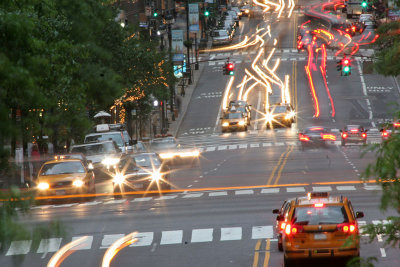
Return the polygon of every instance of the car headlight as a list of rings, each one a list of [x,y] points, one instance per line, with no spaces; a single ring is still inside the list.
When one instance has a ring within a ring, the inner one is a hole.
[[[88,166],[88,170],[93,170],[94,168],[93,164],[91,163],[89,163]]]
[[[184,152],[179,154],[180,157],[197,157],[201,154],[200,153],[199,151],[192,151],[188,152]]]
[[[295,113],[296,112],[292,111],[284,117],[286,118],[284,119],[290,119],[294,118],[295,114]]]
[[[245,10],[245,13],[249,13],[249,10]]]
[[[239,125],[242,126],[246,125],[245,124],[245,121],[239,121]]]
[[[49,189],[49,184],[45,182],[42,182],[38,184],[37,187],[37,188],[41,190],[45,190]]]
[[[74,180],[72,184],[73,186],[78,187],[82,187],[84,184],[85,183],[81,180]]]
[[[223,125],[221,126],[225,127],[229,126],[229,123],[227,122],[225,122],[221,124]]]
[[[160,158],[164,159],[168,159],[173,158],[174,154],[170,153],[161,153],[160,156]]]
[[[158,181],[162,179],[162,174],[158,171],[154,171],[151,176],[151,179],[154,181]]]
[[[119,173],[115,174],[113,178],[113,182],[116,184],[122,184],[125,180],[125,176],[123,175],[124,174]]]
[[[106,158],[102,160],[101,163],[106,166],[111,166],[115,165],[119,163],[119,158]]]
[[[267,113],[265,117],[266,121],[268,122],[272,122],[273,118],[273,115],[271,113]]]

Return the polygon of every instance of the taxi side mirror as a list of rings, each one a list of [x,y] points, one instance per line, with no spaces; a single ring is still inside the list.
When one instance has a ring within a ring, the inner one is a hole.
[[[356,219],[361,218],[365,217],[364,216],[364,213],[360,211],[356,212]]]
[[[279,209],[275,209],[271,212],[274,214],[279,214]]]

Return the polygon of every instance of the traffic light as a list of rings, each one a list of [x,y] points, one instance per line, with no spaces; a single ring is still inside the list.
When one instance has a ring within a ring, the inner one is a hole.
[[[361,4],[362,7],[365,8],[369,5],[368,4],[367,1],[363,1]]]
[[[210,15],[210,12],[207,10],[204,11],[204,16],[207,17]]]
[[[224,67],[224,75],[232,75],[230,76],[234,75],[234,65],[233,63],[229,63],[229,62],[225,64]]]
[[[155,18],[158,17],[158,9],[155,9],[153,13],[153,17]]]
[[[346,76],[351,75],[351,60],[345,57],[342,60],[342,76]]]

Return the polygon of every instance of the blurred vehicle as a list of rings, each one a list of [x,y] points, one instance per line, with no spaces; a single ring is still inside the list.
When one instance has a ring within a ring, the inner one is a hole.
[[[357,219],[365,217],[363,212],[354,212],[351,202],[347,197],[339,196],[332,197],[326,192],[310,192],[307,197],[299,197],[290,201],[289,207],[285,216],[284,221],[285,225],[282,242],[284,255],[284,266],[292,266],[299,265],[299,260],[304,259],[327,258],[345,259],[346,261],[355,257],[359,257],[360,253],[359,229]]]
[[[243,14],[240,9],[239,7],[235,7],[235,6],[230,9],[234,11],[235,11],[238,16],[239,16],[239,21],[243,15]]]
[[[297,48],[298,50],[302,50],[306,49],[307,45],[311,44],[311,43],[313,40],[314,36],[312,31],[308,29],[304,29],[306,30],[300,30],[297,36]]]
[[[122,194],[114,194],[114,198],[121,198],[125,192],[134,191],[159,191],[172,189],[169,180],[169,168],[162,160],[157,153],[141,153],[137,154],[124,155],[121,159],[118,165],[118,168],[114,174],[113,179],[113,193],[122,193]]]
[[[136,144],[133,145],[132,148],[133,153],[139,153],[146,152],[147,150],[147,148],[144,142],[140,141],[137,141]]]
[[[80,159],[85,166],[90,170],[93,170],[94,168],[92,161],[87,159],[85,155],[81,153],[70,153],[68,154],[59,154],[54,156],[55,161],[56,160],[67,159]]]
[[[199,150],[190,148],[184,148],[178,143],[174,137],[166,137],[162,138],[156,138],[150,141],[149,148],[150,152],[154,152],[158,153],[160,157],[166,164],[189,163],[193,163],[198,162],[200,154]]]
[[[266,112],[266,128],[287,127],[291,127],[291,126],[295,119],[295,114],[296,114],[293,108],[290,104],[275,104],[270,106],[268,110]]]
[[[96,142],[84,144],[76,145],[72,146],[70,152],[73,153],[82,153],[86,158],[92,162],[94,168],[94,172],[97,178],[110,178],[106,171],[108,170],[118,163],[121,156],[121,151],[114,141],[110,141]]]
[[[240,7],[240,11],[242,12],[242,16],[244,16],[249,17],[251,8],[251,6],[247,5],[243,5],[245,6]]]
[[[348,0],[343,4],[345,5],[347,17],[348,19],[359,16],[363,13],[363,9],[362,4],[363,0]]]
[[[368,13],[363,13],[365,14],[361,14],[358,20],[359,23],[365,23],[367,21],[372,21],[374,20],[374,16],[373,15]]]
[[[85,135],[84,143],[89,143],[97,141],[101,141],[112,140],[116,143],[123,153],[127,153],[132,152],[132,145],[136,142],[130,139],[128,132],[124,130],[123,125],[119,124],[100,124],[96,126],[96,132]]]
[[[223,116],[222,118],[221,116],[221,122],[222,132],[237,130],[247,131],[247,123],[246,118],[242,112],[225,112]]]
[[[336,140],[336,136],[327,128],[320,126],[313,126],[307,128],[302,132],[299,133],[299,139],[301,143],[301,149],[303,150],[308,147],[326,147],[326,141],[334,141]]]
[[[369,32],[367,31],[371,31],[374,32],[378,27],[376,22],[374,21],[366,21],[365,23],[364,21],[364,26],[363,30]]]
[[[341,134],[341,145],[344,146],[348,143],[362,143],[365,145],[367,142],[367,132],[368,130],[359,125],[347,125],[344,127],[345,128],[340,130]]]
[[[212,42],[213,46],[226,44],[230,44],[232,42],[232,38],[228,31],[224,29],[220,29],[222,30],[216,30],[212,32]]]
[[[278,249],[279,251],[283,251],[282,241],[283,233],[285,229],[286,224],[285,219],[289,210],[291,206],[291,202],[295,199],[287,199],[289,200],[285,200],[280,209],[275,209],[273,210],[273,214],[277,214],[276,221],[276,225],[275,230],[278,241]]]
[[[228,108],[228,111],[235,112],[242,112],[246,118],[247,124],[248,125],[250,125],[251,121],[251,105],[248,104],[247,101],[241,100],[233,100],[235,101],[230,101]]]
[[[57,158],[57,159],[45,162],[39,170],[37,178],[35,182],[38,196],[52,196],[71,195],[89,193],[94,194],[96,193],[95,182],[95,176],[92,170],[86,167],[82,160],[73,158]]]
[[[400,129],[400,121],[395,121],[395,122],[385,125],[384,127],[380,129],[382,141],[384,141],[388,139],[392,136],[392,134],[395,130]]]
[[[229,17],[235,22],[235,26],[239,26],[239,21],[240,19],[238,14],[233,10],[229,10],[224,12],[224,16]]]

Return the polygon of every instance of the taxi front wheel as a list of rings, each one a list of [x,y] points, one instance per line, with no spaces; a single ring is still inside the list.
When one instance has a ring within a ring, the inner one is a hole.
[[[289,258],[284,257],[284,267],[289,267],[293,265],[293,264],[292,260],[288,259]]]

